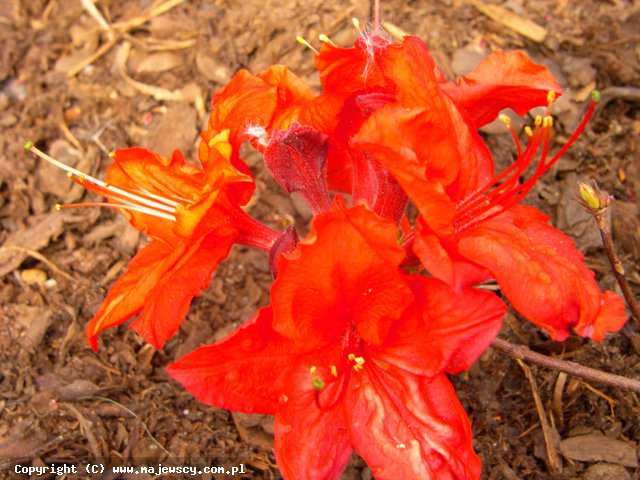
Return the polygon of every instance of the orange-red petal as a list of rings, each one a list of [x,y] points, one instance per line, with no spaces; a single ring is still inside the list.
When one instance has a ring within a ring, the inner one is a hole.
[[[181,358],[167,367],[168,374],[181,384],[199,400],[209,405],[250,413],[274,414],[292,362],[292,342],[276,334],[272,328],[272,312],[270,307],[262,309],[227,337],[213,344],[201,347]]]
[[[342,402],[330,408],[320,409],[316,400],[316,391],[313,386],[313,376],[309,373],[312,361],[300,359],[290,370],[285,381],[285,387],[280,397],[275,417],[274,434],[274,450],[279,469],[284,479],[303,479],[338,480],[347,463],[353,450],[347,433]],[[319,392],[319,399],[331,398],[337,393],[334,385],[326,387]],[[322,355],[329,354],[323,350]]]
[[[622,299],[611,293],[602,294],[594,278],[594,273],[584,265],[584,257],[570,238],[546,223],[547,218],[532,207],[516,206],[510,210],[467,231],[459,238],[458,249],[460,254],[470,260],[487,268],[497,280],[502,290],[517,311],[530,320],[547,330],[554,340],[561,341],[569,337],[571,327],[596,341],[600,341],[606,333],[619,330],[626,320]]]
[[[403,280],[398,267],[406,254],[396,241],[397,230],[394,222],[383,220],[361,205],[347,209],[339,196],[330,211],[315,217],[310,234],[291,255],[282,255],[278,264],[278,276],[272,288],[271,295],[274,314],[274,328],[280,333],[311,349],[321,345],[336,342],[347,330],[350,324],[355,325],[361,337],[374,344],[382,343],[391,324],[412,301],[413,294]]]
[[[192,298],[199,295],[200,290],[208,285],[212,274],[218,264],[227,255],[235,237],[222,237],[213,234],[193,244],[179,243],[173,245],[167,244],[159,240],[155,240],[138,252],[129,265],[127,270],[112,286],[99,310],[86,326],[86,334],[93,349],[97,351],[97,337],[101,331],[125,322],[137,314],[142,312],[131,326],[156,348],[160,348],[176,332],[186,315]]]
[[[429,380],[424,377],[397,370],[390,372],[377,367],[370,368],[366,367],[351,379],[354,385],[348,391],[345,411],[351,441],[357,452],[366,462],[376,479],[472,480],[480,478],[481,462],[473,450],[471,428],[467,417],[455,394],[453,388],[443,373]]]
[[[371,355],[398,369],[430,377],[438,375],[444,372],[455,373],[468,369],[489,346],[498,334],[507,307],[494,293],[468,287],[456,292],[449,286],[438,280],[415,275],[410,280],[417,300],[396,325],[384,345],[373,349]]]
[[[482,61],[475,70],[455,83],[449,82],[442,85],[442,89],[449,94],[456,104],[467,113],[477,128],[494,120],[502,109],[511,108],[520,115],[526,114],[531,108],[547,104],[547,96],[549,91],[553,91],[560,95],[561,89],[553,76],[544,66],[533,63],[525,53],[518,51],[506,52],[498,49]]]

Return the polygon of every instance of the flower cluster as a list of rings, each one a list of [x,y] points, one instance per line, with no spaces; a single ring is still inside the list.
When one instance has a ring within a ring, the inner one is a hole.
[[[205,403],[233,410],[275,415],[275,455],[284,478],[337,479],[354,450],[367,462],[376,478],[474,479],[480,477],[480,462],[473,450],[470,424],[446,375],[466,370],[495,339],[507,308],[500,296],[476,286],[493,278],[515,310],[560,342],[573,331],[598,341],[625,322],[622,300],[612,292],[601,292],[572,240],[548,224],[548,216],[520,202],[538,179],[566,150],[568,144],[552,157],[549,153],[552,119],[548,113],[527,128],[528,142],[521,147],[516,132],[517,159],[507,170],[496,175],[492,157],[477,130],[508,107],[522,115],[535,106],[550,106],[561,90],[551,74],[519,52],[496,51],[458,83],[446,82],[424,43],[413,36],[393,44],[378,33],[361,35],[352,48],[339,48],[327,40],[315,58],[323,89],[318,95],[285,67],[275,66],[258,75],[241,70],[213,97],[211,115],[198,152],[200,166],[187,162],[178,151],[170,159],[138,147],[116,151],[105,183],[69,169],[74,180],[103,195],[151,239],[112,287],[103,305],[86,328],[93,349],[101,331],[136,317],[130,326],[158,349],[177,331],[193,297],[207,286],[214,271],[236,242],[268,253],[274,279],[269,303],[224,340],[199,348],[169,366],[169,374]],[[287,193],[296,192],[306,200],[314,215],[309,234],[301,240],[293,226],[277,232],[250,217],[244,209],[256,185],[239,152],[245,141],[263,154],[264,165]],[[410,221],[404,213],[410,201],[419,215]],[[588,115],[570,142],[581,132]]]

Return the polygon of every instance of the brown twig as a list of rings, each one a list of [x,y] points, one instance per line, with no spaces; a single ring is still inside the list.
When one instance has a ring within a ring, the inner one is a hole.
[[[600,190],[596,184],[592,186],[579,182],[578,188],[581,203],[594,217],[600,232],[604,248],[616,279],[621,289],[623,295],[631,311],[632,316],[636,322],[640,322],[640,307],[633,293],[626,277],[624,268],[618,257],[613,240],[609,223],[607,217],[607,210],[611,201],[611,197]]]
[[[523,370],[530,384],[537,412],[539,417],[545,443],[547,455],[547,466],[552,473],[560,473],[562,470],[562,462],[557,451],[553,437],[551,428],[540,396],[535,378],[528,366],[517,358],[518,363]]]
[[[633,391],[640,394],[640,381],[630,378],[608,373],[579,364],[551,357],[538,353],[534,352],[523,346],[513,344],[500,338],[496,338],[491,347],[514,358],[579,377],[585,380],[600,383],[622,389]]]

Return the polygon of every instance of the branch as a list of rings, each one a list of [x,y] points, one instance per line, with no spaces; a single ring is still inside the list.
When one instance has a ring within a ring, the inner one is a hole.
[[[636,322],[640,322],[640,307],[633,293],[626,277],[624,269],[620,261],[616,251],[607,217],[607,210],[611,202],[612,197],[601,191],[594,181],[593,187],[582,182],[578,182],[579,201],[595,219],[600,232],[605,251],[613,272],[620,287],[624,297],[631,311],[632,316]]]
[[[601,371],[572,362],[558,359],[534,352],[523,346],[513,344],[500,338],[496,338],[491,346],[496,350],[506,354],[514,358],[579,377],[585,380],[596,382],[622,389],[633,391],[640,394],[640,381],[633,379]]]

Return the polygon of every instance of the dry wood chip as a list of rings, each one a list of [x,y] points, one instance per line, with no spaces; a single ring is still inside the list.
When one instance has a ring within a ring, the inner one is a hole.
[[[635,446],[631,445],[626,442],[614,439],[598,433],[591,433],[593,434],[579,435],[562,440],[559,445],[560,453],[567,459],[586,462],[605,462],[628,467],[638,467],[638,459]]]
[[[146,72],[163,72],[171,70],[181,65],[184,61],[184,57],[171,52],[161,52],[142,56],[133,67],[133,70],[139,73]]]
[[[536,42],[540,43],[544,41],[548,33],[546,29],[538,24],[528,19],[521,17],[509,9],[496,5],[487,4],[480,0],[469,0],[472,5],[482,13],[490,18],[494,21]]]
[[[8,238],[0,249],[0,277],[16,269],[29,254],[22,249],[8,248],[13,245],[36,251],[37,251],[47,246],[52,239],[58,236],[63,232],[65,219],[64,215],[59,212],[51,212],[40,217],[40,221],[29,227],[15,232]]]

